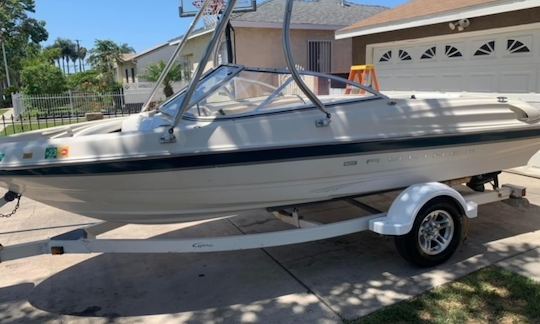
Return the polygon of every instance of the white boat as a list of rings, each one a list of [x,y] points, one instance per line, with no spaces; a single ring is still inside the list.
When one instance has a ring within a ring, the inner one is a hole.
[[[290,53],[287,59],[289,70],[254,69],[232,64],[220,66],[201,76],[231,12],[228,7],[205,56],[201,61],[190,85],[154,111],[145,111],[129,117],[66,126],[9,137],[0,141],[0,185],[10,191],[70,212],[118,223],[175,223],[226,216],[247,210],[303,203],[377,192],[406,187],[418,183],[487,175],[470,183],[478,189],[485,181],[494,180],[496,172],[525,164],[532,155],[540,149],[540,110],[526,103],[502,98],[485,99],[393,100],[372,89],[348,80],[313,72],[296,72]],[[288,49],[288,26],[285,18],[285,49]]]

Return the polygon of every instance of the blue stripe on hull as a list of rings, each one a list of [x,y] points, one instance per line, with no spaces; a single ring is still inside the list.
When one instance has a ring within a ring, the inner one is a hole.
[[[242,151],[234,151],[165,157],[114,161],[40,167],[34,167],[11,170],[0,170],[0,176],[47,176],[105,174],[114,173],[155,171],[232,166],[240,164],[267,163],[301,159],[327,158],[333,156],[362,155],[388,151],[421,150],[437,147],[487,144],[502,141],[513,141],[531,138],[540,137],[540,129],[472,134],[464,134],[423,137],[415,137],[362,142],[295,147]]]

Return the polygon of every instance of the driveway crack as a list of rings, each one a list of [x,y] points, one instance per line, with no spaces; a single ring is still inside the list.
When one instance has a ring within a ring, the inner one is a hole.
[[[332,308],[330,304],[328,303],[320,296],[314,291],[303,281],[276,258],[265,248],[259,249],[264,253],[275,263],[292,278],[305,289],[307,293],[312,295],[317,298],[318,301],[322,304],[334,314],[343,321],[344,320],[342,316]],[[244,235],[248,234],[239,226],[235,223],[229,218],[228,220],[240,233]]]

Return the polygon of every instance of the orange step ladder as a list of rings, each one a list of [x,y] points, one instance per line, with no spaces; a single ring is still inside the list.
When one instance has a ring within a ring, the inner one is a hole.
[[[351,69],[348,80],[358,83],[362,85],[371,87],[376,90],[380,92],[380,87],[374,65],[372,64],[368,64],[366,65],[356,65],[351,67]],[[353,90],[352,86],[347,85],[346,89],[345,94],[351,94]],[[364,94],[366,90],[361,90],[359,94]]]

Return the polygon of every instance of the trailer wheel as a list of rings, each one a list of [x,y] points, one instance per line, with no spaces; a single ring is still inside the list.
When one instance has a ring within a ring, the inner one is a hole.
[[[464,236],[463,216],[453,201],[449,198],[435,198],[424,205],[416,217],[412,229],[408,234],[395,237],[395,244],[398,251],[404,259],[418,266],[425,267],[431,267],[442,263],[449,259],[458,248]]]

